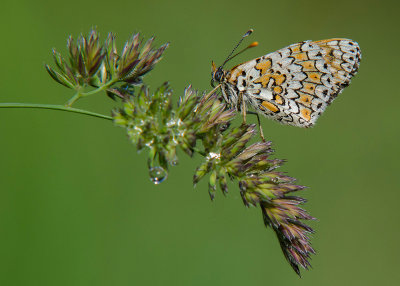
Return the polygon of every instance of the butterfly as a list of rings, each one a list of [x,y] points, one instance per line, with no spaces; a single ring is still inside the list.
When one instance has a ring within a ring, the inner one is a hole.
[[[214,62],[212,62],[212,84],[217,81],[218,85],[214,90],[220,88],[224,99],[229,106],[242,112],[244,122],[246,122],[246,113],[255,113],[247,110],[247,104],[255,111],[259,122],[258,113],[284,124],[307,128],[313,126],[316,121],[326,108],[350,82],[351,78],[357,73],[361,58],[361,52],[358,43],[348,39],[338,38],[316,41],[305,41],[294,44],[274,52],[238,65],[226,72],[223,68],[226,62],[247,49],[259,45],[255,41],[236,55],[231,56],[244,38],[251,34],[253,30],[249,30],[242,38],[222,65],[217,68]],[[260,127],[261,138],[263,138],[262,131]]]

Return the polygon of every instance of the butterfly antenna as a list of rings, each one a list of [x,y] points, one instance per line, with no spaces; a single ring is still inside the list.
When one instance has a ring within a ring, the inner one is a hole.
[[[221,66],[222,67],[230,60],[235,57],[249,48],[257,46],[259,44],[256,42],[254,42],[244,49],[233,56],[232,56],[235,51],[246,37],[250,35],[253,31],[253,29],[250,29],[244,34],[238,43],[234,48],[227,58],[223,63]]]
[[[237,53],[226,60],[228,61],[234,58],[248,49],[254,47],[258,46],[258,42],[252,42],[251,44]]]

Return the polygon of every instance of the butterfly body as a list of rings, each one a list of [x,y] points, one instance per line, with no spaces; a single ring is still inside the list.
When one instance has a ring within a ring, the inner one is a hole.
[[[221,67],[217,69],[213,65],[213,80],[219,82],[224,100],[232,107],[245,112],[246,106],[249,106],[258,113],[287,125],[302,127],[311,127],[326,108],[349,83],[351,78],[355,75],[358,69],[361,56],[359,45],[351,40],[339,38],[319,41],[306,41],[291,45],[277,51],[241,64],[225,72]]]

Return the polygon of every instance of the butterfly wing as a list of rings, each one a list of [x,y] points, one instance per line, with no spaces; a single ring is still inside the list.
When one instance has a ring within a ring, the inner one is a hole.
[[[346,39],[330,39],[318,41],[307,41],[298,43],[240,65],[231,70],[228,82],[236,85],[239,91],[243,91],[246,101],[260,113],[285,124],[303,127],[309,127],[313,125],[325,109],[350,82],[350,80],[357,72],[361,57],[359,45],[354,41]]]

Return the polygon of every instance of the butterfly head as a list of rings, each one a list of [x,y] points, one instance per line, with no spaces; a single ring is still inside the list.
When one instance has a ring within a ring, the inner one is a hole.
[[[221,66],[217,68],[214,62],[212,62],[212,70],[211,74],[212,78],[211,80],[211,84],[214,88],[214,82],[218,82],[219,83],[223,81],[225,77],[225,73],[227,73],[223,70],[223,66]]]
[[[252,28],[245,33],[229,55],[223,63],[222,65],[217,68],[214,62],[212,62],[212,71],[211,75],[212,77],[211,82],[211,86],[215,87],[214,86],[214,82],[216,82],[220,83],[225,79],[226,73],[223,69],[224,65],[230,60],[232,59],[246,50],[250,48],[258,46],[258,42],[254,42],[239,52],[234,55],[233,54],[243,40],[245,38],[250,35],[253,31]]]

